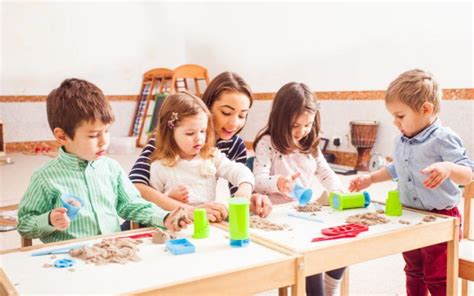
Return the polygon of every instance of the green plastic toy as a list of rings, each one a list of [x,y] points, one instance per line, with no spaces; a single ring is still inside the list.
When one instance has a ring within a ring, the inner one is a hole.
[[[388,192],[388,197],[386,201],[385,208],[385,214],[389,216],[401,216],[402,214],[402,206],[400,201],[399,194],[398,190],[392,190]]]
[[[335,209],[340,211],[345,209],[360,208],[367,207],[370,203],[370,197],[369,193],[364,191],[365,192],[343,193],[331,193],[329,198],[331,207]]]
[[[243,247],[249,245],[249,200],[245,198],[232,198],[229,202],[229,223],[230,245],[234,247]]]
[[[207,238],[209,235],[209,222],[208,222],[206,209],[202,208],[196,208],[194,211],[194,231],[193,238],[198,239]]]

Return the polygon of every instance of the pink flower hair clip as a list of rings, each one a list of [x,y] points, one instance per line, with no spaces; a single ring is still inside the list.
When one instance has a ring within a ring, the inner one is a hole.
[[[172,113],[169,120],[168,120],[167,124],[169,129],[173,129],[175,126],[175,122],[179,119],[178,117],[178,113],[174,112],[172,112]]]

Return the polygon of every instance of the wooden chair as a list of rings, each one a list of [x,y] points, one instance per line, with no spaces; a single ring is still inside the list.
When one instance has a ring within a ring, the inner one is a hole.
[[[463,229],[463,238],[459,244],[459,276],[462,280],[462,284],[461,291],[463,296],[469,295],[468,286],[468,281],[474,281],[474,237],[470,235],[471,230],[470,226],[471,222],[471,201],[474,197],[474,181],[464,187],[463,195],[464,201]]]
[[[141,140],[143,133],[145,122],[147,118],[153,116],[148,113],[150,101],[154,100],[156,93],[161,93],[172,89],[173,71],[166,68],[155,68],[144,73],[143,76],[140,92],[138,96],[134,116],[129,132],[129,136],[137,136],[136,146],[141,147],[142,145]]]
[[[195,92],[197,96],[201,97],[202,95],[199,85],[199,80],[204,80],[207,87],[209,83],[209,78],[207,69],[201,66],[193,64],[186,64],[181,66],[180,66],[173,70],[174,74],[171,86],[171,92],[177,92],[181,89],[185,90],[190,91],[188,87],[187,79],[194,79]]]

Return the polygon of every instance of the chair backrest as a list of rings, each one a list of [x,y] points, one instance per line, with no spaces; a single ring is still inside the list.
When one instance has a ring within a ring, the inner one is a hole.
[[[465,238],[469,238],[472,236],[470,235],[471,229],[471,202],[473,198],[474,200],[474,181],[470,181],[472,182],[464,186],[463,195],[464,201],[464,205],[463,226],[463,237]]]
[[[143,74],[143,83],[149,82],[153,84],[158,83],[159,81],[158,90],[159,93],[163,93],[164,90],[168,88],[171,89],[171,84],[173,77],[174,73],[173,70],[166,68],[155,68],[148,71]],[[166,85],[168,82],[168,86]]]
[[[178,92],[179,88],[183,88],[189,92],[188,84],[187,83],[187,79],[193,79],[195,84],[195,91],[197,96],[201,96],[202,94],[200,90],[199,84],[199,80],[204,80],[207,87],[209,83],[209,79],[208,72],[206,68],[199,65],[191,64],[185,64],[174,69],[173,72],[174,72],[173,79],[171,85],[171,92]],[[178,85],[179,82],[183,82],[183,85],[181,86]]]

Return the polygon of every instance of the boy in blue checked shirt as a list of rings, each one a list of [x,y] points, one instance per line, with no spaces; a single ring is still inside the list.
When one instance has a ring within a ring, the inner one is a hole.
[[[372,173],[357,178],[351,181],[349,191],[359,191],[375,183],[397,178],[401,201],[406,206],[440,214],[461,218],[459,211],[456,206],[460,199],[460,191],[457,184],[466,185],[472,181],[474,164],[467,158],[465,149],[459,136],[450,129],[442,126],[441,121],[438,117],[442,95],[441,90],[432,75],[422,70],[415,69],[403,73],[391,83],[386,93],[385,99],[386,107],[394,118],[394,123],[402,134],[396,141],[393,154],[393,163]],[[406,287],[408,295],[427,295],[428,290],[432,296],[440,295],[446,295],[447,251],[447,243],[442,243],[402,253],[405,261]]]
[[[144,200],[129,180],[117,162],[105,156],[109,141],[109,128],[114,119],[112,108],[99,88],[93,84],[80,79],[68,79],[48,95],[47,102],[48,121],[56,139],[61,145],[58,157],[34,172],[27,190],[20,203],[18,215],[19,221],[18,230],[21,235],[28,238],[39,238],[45,243],[111,233],[120,231],[119,217],[152,226],[163,226],[177,231],[191,222],[186,218],[179,221],[178,225],[172,222],[180,209],[174,211],[170,214],[153,204]],[[61,194],[70,194],[82,198],[83,204],[75,219],[71,221],[67,215],[67,209],[62,206],[60,198]]]

